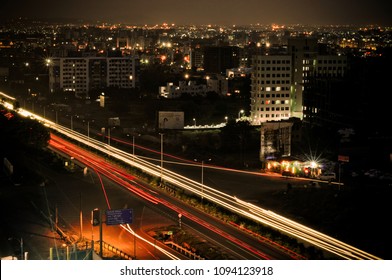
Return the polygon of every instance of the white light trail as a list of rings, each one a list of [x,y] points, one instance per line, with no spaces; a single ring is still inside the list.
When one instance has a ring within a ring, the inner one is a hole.
[[[265,225],[272,227],[330,252],[346,259],[381,259],[345,243],[286,218],[275,213],[241,200],[218,190],[190,179],[186,177],[166,169],[163,169],[163,180],[206,199],[233,212]],[[18,113],[26,117],[28,116],[36,119],[45,125],[58,132],[90,147],[130,165],[143,170],[145,172],[157,177],[161,177],[161,167],[136,156],[86,136],[70,129],[66,128],[23,109],[19,109]]]

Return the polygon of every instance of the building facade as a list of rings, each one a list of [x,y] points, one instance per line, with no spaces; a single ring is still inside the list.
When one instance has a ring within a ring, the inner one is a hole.
[[[312,67],[313,61],[317,56],[318,52],[318,46],[316,38],[299,37],[288,38],[288,53],[291,57],[292,63],[292,109],[291,107],[292,116],[302,119],[303,117],[303,91],[308,81],[309,73]]]
[[[256,125],[269,121],[274,121],[285,120],[292,117],[303,119],[305,114],[316,113],[318,109],[314,107],[316,96],[311,96],[312,92],[308,89],[317,87],[314,82],[316,78],[320,80],[343,78],[347,69],[347,57],[331,54],[319,54],[317,48],[317,43],[316,39],[304,38],[291,38],[288,43],[287,54],[270,55],[266,54],[253,56],[252,65],[253,70],[251,82],[251,124]],[[305,103],[304,92],[307,92],[307,99],[309,101]]]
[[[172,83],[167,83],[167,85],[159,88],[159,94],[161,97],[170,99],[177,98],[181,97],[183,94],[187,94],[192,97],[197,96],[201,96],[205,97],[207,93],[209,90],[205,84],[198,84],[194,81],[180,81],[178,86],[177,86]]]
[[[48,65],[49,67],[49,87],[51,92],[61,90],[74,93],[78,97],[87,97],[90,90],[101,89],[108,87],[113,87],[125,89],[135,88],[138,84],[138,68],[139,62],[137,57],[128,56],[126,57],[71,57],[53,58]]]
[[[251,79],[251,114],[250,116],[252,125],[259,125],[268,121],[275,121],[287,119],[291,118],[291,89],[292,61],[290,55],[258,55],[253,57],[253,73]]]
[[[351,109],[347,107],[347,104],[352,104],[356,100],[355,93],[350,89],[346,79],[348,65],[346,56],[330,55],[319,55],[313,62],[313,67],[308,77],[308,81],[303,93],[303,119],[305,123],[316,125],[329,125],[333,124],[338,125],[346,125],[350,122],[347,118]]]
[[[226,69],[237,68],[239,65],[240,57],[239,53],[240,49],[234,46],[207,46],[209,47],[204,47],[203,66],[206,73],[225,74]]]

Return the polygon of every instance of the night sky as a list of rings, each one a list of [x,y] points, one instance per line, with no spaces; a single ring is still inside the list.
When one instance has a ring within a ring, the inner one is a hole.
[[[168,0],[164,1],[156,0],[93,0],[66,0],[62,1],[54,0],[5,0],[0,6],[0,19],[15,17],[27,17],[31,18],[96,20],[136,24],[159,24],[165,22],[179,24],[258,24],[269,24],[273,23],[282,24],[375,24],[392,26],[391,10],[386,0],[374,0],[370,1],[360,0],[331,0],[327,1],[307,0],[244,0]]]

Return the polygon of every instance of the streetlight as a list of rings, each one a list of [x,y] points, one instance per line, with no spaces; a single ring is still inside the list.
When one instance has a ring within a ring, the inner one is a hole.
[[[202,202],[203,200],[204,184],[204,162],[206,161],[202,160],[201,161],[201,194],[202,192],[201,197]],[[195,158],[194,161],[198,162],[197,158],[196,160]],[[211,158],[207,160],[207,161],[211,161]]]
[[[193,118],[194,125],[196,128],[196,118]]]
[[[228,120],[228,116],[225,116],[225,122],[227,125]]]
[[[132,143],[133,149],[133,156],[135,156],[135,135],[133,135],[133,145]],[[140,134],[136,135],[139,136],[140,136]]]
[[[160,169],[161,173],[160,171],[161,175],[160,173],[161,181],[161,185],[163,181],[163,135],[165,134],[161,133],[160,132],[161,140],[161,171]]]

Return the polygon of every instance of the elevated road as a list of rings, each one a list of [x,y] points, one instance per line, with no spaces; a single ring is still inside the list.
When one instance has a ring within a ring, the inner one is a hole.
[[[25,110],[20,109],[19,112],[22,116],[34,118],[58,133],[61,134],[125,163],[140,169],[147,173],[160,178],[167,182],[214,203],[232,212],[265,225],[266,225],[318,247],[344,259],[379,259],[379,258],[343,242],[286,218],[273,212],[237,198],[220,191],[218,187],[213,188],[195,181],[169,170],[134,155],[121,150],[59,125]],[[151,198],[151,203],[159,204],[159,202]],[[12,106],[9,102],[7,106]]]

